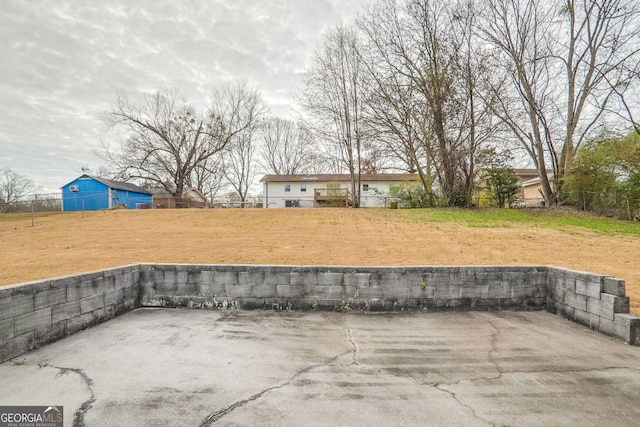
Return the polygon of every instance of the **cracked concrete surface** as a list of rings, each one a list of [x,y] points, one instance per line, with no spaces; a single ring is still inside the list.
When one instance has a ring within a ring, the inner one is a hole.
[[[473,312],[394,314],[140,309],[25,355],[14,362],[0,363],[0,405],[64,405],[66,426],[279,425],[440,425],[444,426],[637,425],[640,420],[640,350],[544,312]]]

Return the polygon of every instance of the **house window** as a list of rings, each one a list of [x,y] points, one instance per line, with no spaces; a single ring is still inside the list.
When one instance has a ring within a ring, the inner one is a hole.
[[[285,207],[288,208],[294,208],[299,206],[298,200],[286,200],[285,203]]]
[[[284,187],[284,191],[286,192],[290,192],[291,190],[291,185],[289,184],[285,184]]]
[[[362,187],[362,191],[365,192],[369,191],[369,184],[363,184]]]
[[[301,192],[305,192],[307,191],[307,187],[306,184],[301,184],[300,186],[300,190]]]

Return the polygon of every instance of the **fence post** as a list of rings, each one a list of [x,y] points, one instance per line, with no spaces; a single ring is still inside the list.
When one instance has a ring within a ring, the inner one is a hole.
[[[32,228],[34,225],[35,207],[35,203],[32,199],[31,204],[32,222]]]

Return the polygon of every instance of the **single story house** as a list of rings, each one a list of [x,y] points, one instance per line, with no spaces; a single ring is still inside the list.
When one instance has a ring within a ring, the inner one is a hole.
[[[192,188],[188,188],[183,191],[181,198],[174,197],[171,193],[167,192],[164,188],[159,189],[149,189],[153,195],[153,208],[167,208],[171,209],[176,208],[204,208],[207,204],[207,199],[198,189]]]
[[[62,210],[66,212],[70,211],[95,210],[109,209],[119,207],[125,207],[129,209],[146,208],[151,208],[152,204],[152,194],[147,190],[134,184],[115,181],[85,174],[61,187],[63,201]]]
[[[265,175],[260,181],[263,185],[263,207],[268,208],[305,207],[321,207],[326,206],[341,207],[352,203],[350,174],[306,174],[304,175]],[[420,177],[416,174],[362,174],[360,181],[361,198],[360,207],[388,207],[391,200],[389,193],[391,188],[404,182],[416,182]]]

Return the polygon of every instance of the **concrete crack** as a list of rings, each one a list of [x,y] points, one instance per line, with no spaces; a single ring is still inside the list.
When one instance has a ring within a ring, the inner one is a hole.
[[[341,357],[351,353],[354,350],[350,350],[333,357],[325,362],[309,366],[297,372],[285,382],[267,388],[243,400],[234,403],[224,408],[209,415],[200,425],[200,427],[206,427],[217,421],[237,408],[254,401],[271,391],[287,386],[299,376],[312,370],[321,367],[329,365]]]
[[[92,406],[95,401],[95,394],[93,390],[93,382],[91,378],[81,369],[75,368],[57,367],[53,366],[53,368],[60,370],[56,376],[57,377],[68,374],[68,372],[73,372],[79,375],[82,379],[89,390],[90,394],[90,398],[84,402],[74,415],[73,427],[85,427],[84,416],[86,413]]]
[[[484,422],[493,427],[496,427],[496,424],[479,416],[476,412],[474,408],[466,404],[459,399],[454,392],[442,388],[437,384],[432,387],[449,395],[461,406],[471,411],[473,417],[483,422]]]
[[[455,386],[461,384],[459,383],[467,382],[471,383],[479,381],[488,381],[501,379],[504,375],[515,374],[525,374],[548,373],[555,373],[559,374],[566,373],[572,373],[593,372],[615,370],[625,370],[640,371],[640,368],[636,368],[620,366],[611,366],[607,367],[583,368],[542,369],[536,370],[512,370],[502,371],[496,376],[486,377],[466,378],[450,383],[440,383],[435,386]]]
[[[484,317],[488,324],[492,327],[494,331],[491,335],[491,348],[487,354],[488,359],[494,366],[499,375],[498,374],[498,379],[502,372],[500,367],[495,359],[493,355],[498,353],[497,345],[498,337],[500,333],[499,329],[492,321],[489,317],[485,315]]]
[[[347,332],[348,340],[352,347],[352,361],[351,365],[359,365],[359,364],[357,360],[357,354],[358,348],[357,350],[357,345],[353,336],[351,328],[347,328]]]

